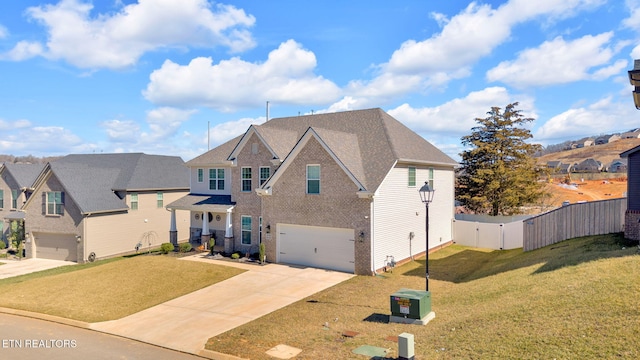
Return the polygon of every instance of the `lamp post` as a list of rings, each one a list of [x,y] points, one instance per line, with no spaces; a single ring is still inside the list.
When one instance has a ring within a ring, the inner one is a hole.
[[[429,291],[429,205],[433,200],[435,190],[430,187],[428,182],[424,182],[426,183],[419,189],[419,193],[422,201],[425,205],[426,213],[425,212],[426,223],[425,227],[426,231],[426,243],[425,264],[426,272],[425,270],[426,286],[426,291]]]
[[[636,59],[634,62],[634,66],[633,70],[629,70],[628,73],[630,84],[635,87],[634,91],[632,92],[634,101],[636,108],[640,110],[640,60]]]

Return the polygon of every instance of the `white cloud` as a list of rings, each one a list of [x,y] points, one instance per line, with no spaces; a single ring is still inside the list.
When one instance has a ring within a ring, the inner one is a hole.
[[[23,126],[17,129],[14,129],[3,134],[3,137],[0,141],[0,152],[8,154],[32,154],[36,156],[42,156],[39,154],[46,154],[47,156],[68,154],[70,152],[86,152],[93,149],[93,145],[85,142],[69,130],[62,127],[54,126],[43,126],[27,127]]]
[[[25,119],[21,119],[13,121],[9,121],[1,119],[0,120],[0,131],[7,131],[27,128],[31,126],[31,122],[30,121]]]
[[[101,125],[105,130],[109,140],[115,143],[132,142],[137,140],[140,130],[140,126],[136,122],[129,120],[121,120],[113,119],[102,122]]]
[[[204,106],[227,112],[243,108],[258,106],[269,100],[282,104],[325,104],[335,100],[340,94],[340,90],[335,84],[321,76],[315,75],[316,59],[312,52],[304,49],[293,40],[288,40],[271,52],[264,63],[250,63],[236,57],[214,64],[211,58],[197,57],[184,67],[167,59],[160,69],[155,70],[150,76],[150,82],[143,94],[146,99],[156,104],[175,106]]]
[[[44,54],[44,51],[41,44],[36,42],[20,41],[15,45],[13,49],[4,54],[0,54],[0,59],[15,61],[20,61],[24,60],[40,55]]]
[[[254,47],[254,42],[248,28],[254,24],[256,18],[233,6],[220,4],[213,6],[206,0],[140,0],[136,3],[125,6],[119,12],[91,15],[92,5],[79,0],[62,0],[54,5],[42,5],[28,8],[27,13],[29,17],[44,25],[48,30],[46,47],[41,45],[39,50],[35,43],[20,42],[5,58],[13,54],[13,60],[21,60],[31,56],[41,55],[54,60],[63,60],[77,67],[94,69],[99,68],[118,69],[133,66],[144,53],[166,47],[177,47],[186,46],[211,48],[217,46],[227,47],[234,53]]]
[[[484,118],[487,112],[494,106],[503,107],[514,101],[512,95],[508,93],[507,89],[500,87],[492,87],[479,91],[470,93],[464,98],[457,98],[436,107],[414,108],[406,103],[394,109],[388,110],[388,113],[415,131],[427,135],[435,133],[451,136],[460,136],[468,134],[471,128],[477,125],[475,118]],[[523,101],[520,105],[526,105]]]
[[[265,119],[264,117],[259,117],[257,118],[242,118],[238,120],[218,124],[210,129],[210,134],[211,146],[214,147],[223,143],[235,137],[244,133],[248,129],[250,125],[258,125],[264,123]]]
[[[351,104],[363,107],[379,104],[407,93],[426,90],[437,91],[444,89],[451,80],[464,78],[471,74],[471,68],[478,60],[491,54],[496,47],[510,40],[513,26],[538,18],[548,22],[573,16],[582,11],[594,8],[603,4],[605,0],[569,0],[565,1],[549,0],[532,1],[528,0],[512,0],[494,9],[490,5],[473,2],[462,11],[451,18],[439,13],[432,13],[431,17],[442,27],[442,31],[424,40],[407,40],[393,53],[388,62],[376,66],[379,72],[377,77],[369,81],[355,80],[349,83],[345,90],[347,96],[331,107],[341,108],[345,106],[344,100],[348,98]],[[599,75],[607,73],[604,69]]]
[[[8,36],[8,30],[4,26],[0,24],[0,39],[4,38]]]
[[[500,81],[518,87],[551,85],[591,79],[601,80],[617,73],[627,64],[623,61],[607,66],[616,52],[609,47],[613,35],[612,31],[594,36],[588,35],[572,41],[565,41],[561,36],[545,42],[538,47],[522,51],[514,61],[504,61],[487,72],[487,80],[492,81]]]
[[[627,102],[614,102],[610,96],[599,100],[593,104],[583,107],[572,108],[551,118],[535,132],[535,138],[540,139],[545,142],[550,143],[559,142],[568,139],[578,139],[585,136],[591,136],[622,131],[638,127],[636,111],[629,99]]]

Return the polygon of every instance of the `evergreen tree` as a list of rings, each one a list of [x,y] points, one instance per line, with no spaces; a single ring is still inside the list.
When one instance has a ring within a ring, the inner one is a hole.
[[[479,125],[473,128],[471,134],[461,138],[462,144],[469,148],[461,153],[462,160],[456,187],[457,199],[469,209],[477,213],[487,213],[491,215],[508,215],[520,213],[522,205],[533,204],[544,196],[544,184],[538,181],[539,176],[533,155],[541,149],[541,145],[526,143],[532,137],[530,130],[521,127],[535,119],[525,118],[517,108],[518,102],[506,106],[503,113],[499,107],[492,107],[486,118],[476,118],[475,120]]]

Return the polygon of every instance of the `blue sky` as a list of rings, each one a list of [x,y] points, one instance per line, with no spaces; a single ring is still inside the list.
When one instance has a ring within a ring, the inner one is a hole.
[[[53,156],[71,153],[122,152],[179,155],[186,161],[245,131],[250,124],[265,122],[267,100],[270,104],[270,117],[380,107],[456,159],[461,150],[460,140],[492,106],[502,107],[516,100],[525,114],[536,119],[531,125],[534,141],[546,145],[591,135],[625,131],[640,126],[640,115],[634,107],[627,72],[640,55],[640,0],[615,1],[593,0],[430,1],[330,0],[313,2],[289,0],[216,2],[204,0],[77,0],[45,1],[4,1],[0,7],[0,154]]]

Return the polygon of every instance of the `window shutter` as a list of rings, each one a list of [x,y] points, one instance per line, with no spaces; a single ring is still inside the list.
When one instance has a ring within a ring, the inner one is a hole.
[[[46,192],[42,192],[42,215],[46,215],[46,210],[47,212],[46,206],[47,208],[46,196]]]
[[[63,192],[61,192],[61,196],[60,215],[64,215],[65,209],[65,193]]]

